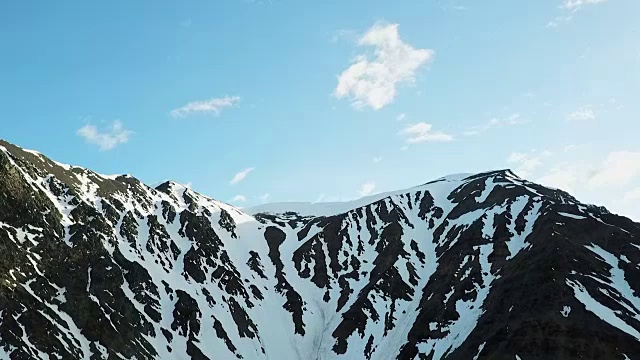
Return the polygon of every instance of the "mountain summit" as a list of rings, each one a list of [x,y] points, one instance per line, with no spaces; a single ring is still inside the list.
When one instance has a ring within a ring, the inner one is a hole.
[[[507,170],[445,177],[410,189],[339,204],[275,204],[245,212],[169,181],[152,189],[131,176],[105,176],[86,169],[59,164],[37,153],[0,141],[0,359],[8,359],[428,359],[640,359],[640,225],[600,207],[583,204],[567,193],[528,182]]]

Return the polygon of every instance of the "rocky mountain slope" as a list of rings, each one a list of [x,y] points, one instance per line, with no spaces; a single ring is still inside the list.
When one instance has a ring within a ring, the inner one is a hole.
[[[640,225],[595,206],[582,204],[569,194],[522,180],[508,170],[446,177],[414,188],[369,198],[354,203],[311,206],[294,205],[291,212],[245,212],[169,181],[153,189],[130,176],[104,176],[85,169],[59,164],[39,154],[0,141],[0,359],[475,359],[640,359]]]

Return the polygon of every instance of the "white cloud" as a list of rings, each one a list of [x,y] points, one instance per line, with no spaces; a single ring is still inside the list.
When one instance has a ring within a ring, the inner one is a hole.
[[[624,186],[629,184],[633,180],[640,177],[640,152],[624,151],[611,152],[597,170],[593,172],[589,178],[589,186],[593,187],[608,186]]]
[[[405,117],[406,115],[403,113],[401,113],[397,115],[396,120],[398,121],[402,121]]]
[[[183,118],[191,115],[198,114],[217,116],[219,116],[223,109],[236,105],[240,100],[240,98],[236,96],[226,96],[221,98],[213,98],[206,100],[189,102],[189,103],[181,107],[171,111],[171,115],[175,118]]]
[[[609,1],[607,0],[564,0],[563,5],[562,3],[561,7],[568,10],[574,10],[574,11],[578,10],[584,5],[590,5],[602,3]]]
[[[568,114],[567,113],[566,119],[570,121],[584,121],[593,120],[597,117],[596,116],[595,112],[589,107],[584,107]]]
[[[340,74],[334,94],[337,98],[349,97],[354,107],[361,110],[368,105],[376,111],[393,102],[396,95],[398,85],[415,81],[416,73],[419,68],[434,57],[435,51],[428,49],[417,49],[401,40],[398,31],[398,24],[375,24],[357,41],[360,46],[374,47],[374,59],[370,60],[368,56],[364,54],[357,56],[350,67]]]
[[[366,196],[371,195],[374,191],[376,187],[375,183],[373,182],[368,182],[363,184],[358,192],[359,195],[362,196]]]
[[[238,203],[239,202],[246,202],[246,197],[243,195],[237,195],[233,197],[231,201],[232,202]]]
[[[245,179],[248,175],[248,174],[254,170],[254,168],[247,168],[235,174],[234,176],[230,182],[231,185],[234,185],[240,182]]]
[[[445,133],[441,132],[432,131],[433,125],[422,122],[407,127],[400,131],[399,134],[405,137],[405,142],[409,144],[427,142],[447,142],[453,140],[453,136]]]
[[[374,157],[373,160],[374,163],[378,163],[382,161],[383,157],[379,156],[380,157]]]
[[[270,194],[268,193],[266,193],[262,195],[261,194],[260,198],[262,202],[267,202],[270,197]]]
[[[101,151],[105,151],[110,150],[121,144],[127,143],[133,133],[133,132],[124,128],[120,120],[114,120],[107,129],[99,130],[95,125],[88,124],[77,130],[77,134],[85,139],[85,141],[91,144],[97,145]]]
[[[524,178],[528,178],[539,168],[544,164],[543,159],[551,155],[550,151],[545,151],[541,153],[532,152],[528,153],[523,153],[515,152],[510,154],[507,160],[508,163],[517,165],[515,169],[514,168],[515,173]]]
[[[513,113],[509,115],[501,118],[496,117],[492,118],[486,123],[480,126],[473,127],[463,132],[463,135],[468,136],[478,135],[479,134],[487,131],[495,127],[511,126],[523,124],[527,122],[519,113]]]

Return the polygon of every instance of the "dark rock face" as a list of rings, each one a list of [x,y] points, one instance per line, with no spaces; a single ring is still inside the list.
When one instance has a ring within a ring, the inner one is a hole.
[[[413,359],[640,359],[640,224],[579,201],[567,193],[528,182],[506,170],[465,176],[447,177],[364,204],[318,216],[302,216],[294,212],[250,215],[169,181],[152,190],[131,176],[104,177],[86,169],[58,164],[41,155],[0,141],[0,358],[17,359]]]

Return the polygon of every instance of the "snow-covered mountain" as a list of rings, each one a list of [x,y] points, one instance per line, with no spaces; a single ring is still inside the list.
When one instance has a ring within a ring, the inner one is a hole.
[[[447,177],[410,189],[339,204],[277,204],[245,212],[169,181],[152,189],[130,176],[103,176],[86,169],[59,164],[37,153],[0,141],[0,358],[5,359],[460,359],[640,359],[640,225],[600,207],[582,204],[569,194],[523,180],[507,170]]]

